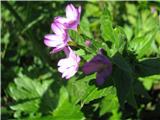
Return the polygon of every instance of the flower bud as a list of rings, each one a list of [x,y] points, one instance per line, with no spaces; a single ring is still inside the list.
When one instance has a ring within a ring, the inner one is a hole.
[[[154,13],[156,12],[156,8],[157,7],[153,6],[151,8],[151,13],[155,14]]]
[[[88,48],[91,44],[91,41],[90,40],[86,40],[85,43],[85,44]]]

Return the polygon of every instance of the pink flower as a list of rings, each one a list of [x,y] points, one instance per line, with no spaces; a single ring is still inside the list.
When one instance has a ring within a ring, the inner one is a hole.
[[[55,22],[51,24],[51,27],[52,31],[56,34],[51,34],[45,35],[44,40],[44,44],[48,46],[48,47],[52,47],[54,48],[51,52],[51,53],[55,53],[62,50],[67,44],[68,40],[69,42],[69,37],[67,33],[64,28],[64,27],[61,23]]]
[[[74,75],[75,75],[75,74],[78,70],[80,59],[80,57],[74,53],[70,47],[65,47],[64,49],[65,55],[66,53],[67,58],[61,59],[58,63],[58,67],[59,65],[58,71],[62,73],[62,78],[66,77],[64,78],[68,79]]]
[[[58,63],[58,71],[62,73],[62,78],[64,78],[68,79],[74,75],[78,70],[80,59],[80,57],[76,55],[68,45],[68,41],[71,40],[67,32],[68,28],[69,29],[77,30],[77,26],[78,26],[80,21],[81,7],[80,7],[76,9],[72,4],[68,4],[66,8],[66,18],[60,17],[56,17],[54,21],[51,25],[51,27],[52,31],[56,34],[51,34],[45,35],[44,40],[44,44],[48,46],[48,47],[52,47],[54,49],[50,52],[53,53],[55,53],[59,51],[64,50],[65,53],[67,57],[63,59],[61,59]]]
[[[62,17],[60,17],[60,16],[55,18],[55,22],[57,22],[62,23],[65,27],[66,29],[70,29],[77,30],[77,27],[80,21],[81,7],[81,6],[76,9],[72,4],[68,4],[70,5],[67,5],[66,10],[66,18]]]

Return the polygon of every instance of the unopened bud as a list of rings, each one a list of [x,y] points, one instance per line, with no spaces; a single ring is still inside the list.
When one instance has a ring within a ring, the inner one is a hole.
[[[154,13],[156,12],[156,8],[157,7],[153,6],[151,8],[151,13],[155,14]]]
[[[90,40],[86,40],[85,43],[85,44],[88,48],[91,44],[91,41]]]

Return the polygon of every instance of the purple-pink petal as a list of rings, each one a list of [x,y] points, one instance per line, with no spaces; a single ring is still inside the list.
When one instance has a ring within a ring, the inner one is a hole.
[[[82,71],[86,74],[91,74],[98,71],[99,70],[101,66],[99,64],[95,62],[89,62],[85,63],[85,64],[82,69]]]
[[[101,71],[103,72],[98,72],[96,75],[96,82],[98,85],[102,85],[107,78],[107,75],[106,77],[105,72]]]
[[[69,68],[63,73],[62,77],[65,77],[67,79],[71,78],[74,74],[75,76],[75,74],[77,71],[75,67],[74,66]]]
[[[66,77],[64,78],[68,79],[74,75],[77,71],[79,66],[80,58],[80,57],[76,55],[70,47],[65,47],[64,49],[65,55],[66,53],[67,58],[61,59],[58,63],[58,67],[59,65],[58,71],[62,73],[62,78]]]
[[[96,82],[98,85],[102,85],[103,84],[106,79],[107,81],[108,76],[110,75],[112,71],[112,67],[107,68],[109,69],[104,69],[103,71],[97,72],[96,78]]]
[[[81,6],[79,6],[78,9],[79,17],[81,14]]]
[[[52,31],[56,33],[55,34],[61,35],[65,34],[65,32],[63,24],[62,24],[58,22],[55,22],[51,24]]]
[[[77,10],[72,4],[68,4],[70,5],[67,5],[66,10],[66,17],[72,20],[75,20],[76,19],[78,15]]]
[[[57,22],[63,24],[63,25],[65,28],[66,29],[71,29],[77,31],[77,27],[80,21],[81,7],[75,8],[72,4],[68,4],[70,5],[67,5],[66,10],[66,18],[61,17],[59,16],[54,19],[55,24]]]
[[[45,36],[44,39],[44,44],[47,46],[51,47],[55,47],[63,43],[62,39],[63,40],[60,36],[58,36],[53,34],[49,34]]]
[[[60,16],[56,17],[55,16],[54,22],[58,22],[62,24],[64,24],[68,22],[68,19]],[[65,27],[65,26],[64,25],[64,27]]]
[[[112,65],[108,58],[106,57],[102,54],[99,54],[97,55],[90,60],[89,62],[85,63],[82,69],[82,71],[86,74],[90,74],[96,72],[97,72],[96,81],[98,85],[100,85],[104,83],[104,82],[111,73],[112,71]]]
[[[62,43],[62,44],[52,49],[51,53],[50,51],[51,54],[56,53],[62,50],[63,50],[66,45],[67,44]]]

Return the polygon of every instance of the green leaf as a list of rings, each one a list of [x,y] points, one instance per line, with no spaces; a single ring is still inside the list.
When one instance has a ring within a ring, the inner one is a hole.
[[[111,46],[111,50],[110,50],[113,56],[118,50],[121,54],[122,53],[125,46],[127,40],[125,39],[127,39],[125,33],[121,27],[116,27],[114,30],[113,27],[110,15],[109,16],[109,12],[107,9],[107,12],[105,11],[101,18],[101,25],[100,27],[101,31],[101,35],[103,39],[107,42],[110,41],[112,43]]]
[[[96,5],[89,3],[87,5],[86,3],[85,9],[86,7],[85,11],[85,15],[88,17],[89,16],[98,16],[99,17],[101,13],[99,7]]]
[[[83,99],[83,103],[88,103],[93,100],[100,98],[104,96],[107,96],[108,93],[112,94],[113,88],[112,86],[108,87],[107,87],[103,89],[97,90],[99,89],[95,86],[91,86],[93,87],[89,87],[87,91],[85,92],[88,93],[83,96],[85,97],[81,99]]]
[[[89,75],[80,79],[76,80],[77,79],[72,79],[69,81],[68,82],[68,87],[67,87],[71,97],[71,101],[74,103],[77,103],[85,98],[86,95],[84,94],[89,94],[88,91],[89,91],[89,87],[88,82],[93,79],[95,79],[96,75],[97,74],[91,74],[93,75]]]
[[[116,89],[112,89],[112,90],[111,94],[109,91],[107,94],[105,98],[104,97],[100,105],[100,116],[104,115],[106,112],[111,112],[115,110],[118,110],[119,108],[119,104],[118,99],[116,93]]]
[[[100,104],[100,116],[104,115],[106,113],[112,113],[112,114],[109,118],[109,120],[116,120],[114,119],[119,120],[121,120],[121,112],[119,112],[119,107],[120,107],[118,99],[116,92],[116,89],[112,89],[112,93],[107,92],[109,93],[104,97],[106,98],[103,98],[102,102]]]
[[[71,38],[76,44],[80,45],[85,46],[85,42],[81,35],[77,32],[73,30],[69,30],[69,34]]]
[[[107,20],[103,20],[103,22],[101,22],[101,35],[103,39],[107,42],[111,42],[110,48],[108,48],[107,46],[106,51],[109,51],[110,56],[112,56],[118,51],[118,47],[114,47],[118,45],[117,39],[118,40],[115,35],[112,27],[111,21]]]
[[[101,24],[101,31],[102,33],[101,34],[104,40],[107,41],[115,42],[116,40],[112,26],[112,22],[110,20],[106,19],[103,19],[102,17]]]
[[[137,103],[134,95],[134,90],[132,86],[131,89],[129,91],[126,99],[129,104],[133,106],[132,107],[136,108],[137,110],[138,105],[137,107]]]
[[[127,25],[125,25],[124,28],[125,33],[127,37],[127,40],[130,41],[133,35],[133,31],[132,28]]]
[[[139,32],[139,34],[140,34],[151,32],[150,33],[153,31],[158,30],[156,29],[160,28],[159,23],[158,16],[159,15],[155,16],[149,11],[151,10],[144,10],[142,14],[141,12],[141,23],[142,23],[140,28],[141,28]]]
[[[105,8],[101,17],[101,24],[100,28],[101,30],[101,34],[104,40],[107,41],[115,42],[116,40],[114,33],[114,31],[112,25],[111,17],[110,13],[107,8]]]
[[[108,119],[111,120],[121,120],[122,113],[117,111],[113,111],[112,114],[112,116]]]
[[[40,98],[36,98],[31,100],[22,101],[22,104],[21,102],[11,106],[9,107],[13,110],[19,111],[23,111],[29,113],[30,113],[38,111],[40,102]]]
[[[93,38],[93,36],[90,29],[90,24],[87,18],[85,17],[84,16],[81,20],[80,25],[80,29],[82,34],[85,35],[89,38]]]
[[[60,91],[60,95],[59,102],[57,108],[53,111],[53,115],[55,120],[67,120],[65,119],[72,120],[84,120],[84,118],[83,114],[80,110],[80,107],[77,105],[73,104],[69,102],[69,96],[66,88],[65,87],[61,87]]]
[[[133,16],[136,16],[137,14],[137,9],[135,5],[130,3],[126,3],[126,5],[127,13]]]
[[[145,89],[143,85],[139,80],[135,80],[133,84],[134,94],[140,96],[144,96],[146,98],[151,99],[151,98],[148,93]]]
[[[143,84],[144,86],[147,90],[151,90],[151,86],[152,87],[154,83],[159,82],[160,82],[160,74],[158,75],[154,75],[147,77],[140,77],[139,79]]]
[[[94,54],[85,54],[87,55],[83,56],[83,59],[87,61],[93,58],[94,56]]]
[[[136,38],[129,43],[129,50],[134,51],[135,51],[138,56],[136,57],[141,58],[146,55],[148,56],[153,52],[152,49],[153,39],[154,41],[153,36],[156,34],[152,33],[154,34],[149,34],[144,37],[140,37]]]
[[[122,27],[117,27],[114,29],[114,33],[116,37],[116,40],[114,44],[115,44],[115,48],[117,48],[120,53],[122,53],[125,47],[125,46],[127,39],[126,35]]]
[[[129,48],[127,48],[131,51],[133,51],[137,54],[137,58],[140,59],[144,58],[144,57],[152,55],[156,53],[157,55],[158,51],[158,48],[155,42],[156,36],[156,35],[158,32],[160,27],[159,26],[158,19],[158,15],[154,16],[150,11],[151,10],[145,10],[138,16],[136,17],[138,17],[137,22],[135,25],[135,34],[133,40],[132,39],[129,43]]]
[[[113,63],[117,65],[120,69],[125,71],[126,72],[132,73],[132,70],[130,66],[120,53],[116,53],[113,57],[112,59]]]
[[[160,38],[159,40],[160,36],[160,28],[159,31],[157,31],[155,38],[157,43],[158,43],[159,48],[160,46]]]
[[[149,59],[145,59],[138,63],[137,62],[136,68],[137,66],[137,74],[141,77],[155,75],[160,73],[160,58],[147,58]]]
[[[113,88],[114,90],[113,86],[110,86],[100,89],[94,85],[89,85],[89,82],[94,79],[95,79],[96,75],[95,77],[96,74],[92,74],[77,80],[73,79],[75,80],[70,80],[68,84],[68,90],[70,94],[71,98],[71,100],[74,104],[75,103],[81,102],[81,106],[85,105],[83,104],[88,104],[89,102],[94,100],[97,99],[104,97],[102,96],[107,96],[108,94],[112,94]]]
[[[108,9],[106,4],[105,4],[103,9],[102,16],[101,15],[102,20],[105,19],[112,21],[112,19],[113,19],[109,10]]]
[[[51,83],[53,82],[52,80],[48,80],[40,82],[41,81],[32,80],[28,77],[22,74],[20,74],[19,77],[14,80],[14,83],[10,84],[8,88],[7,93],[16,101],[15,105],[11,105],[10,108],[17,111],[24,111],[29,113],[31,112],[35,112],[39,109],[39,105],[41,101],[42,100],[40,100],[43,95],[46,91]]]
[[[75,51],[76,54],[80,56],[82,56],[86,55],[85,51],[82,49],[78,49],[80,50]]]
[[[118,68],[114,71],[113,75],[113,79],[115,83],[117,89],[117,93],[119,100],[120,103],[123,108],[123,106],[126,99],[127,101],[127,95],[128,95],[131,88],[132,87],[133,77],[131,74],[131,73],[128,72]]]

